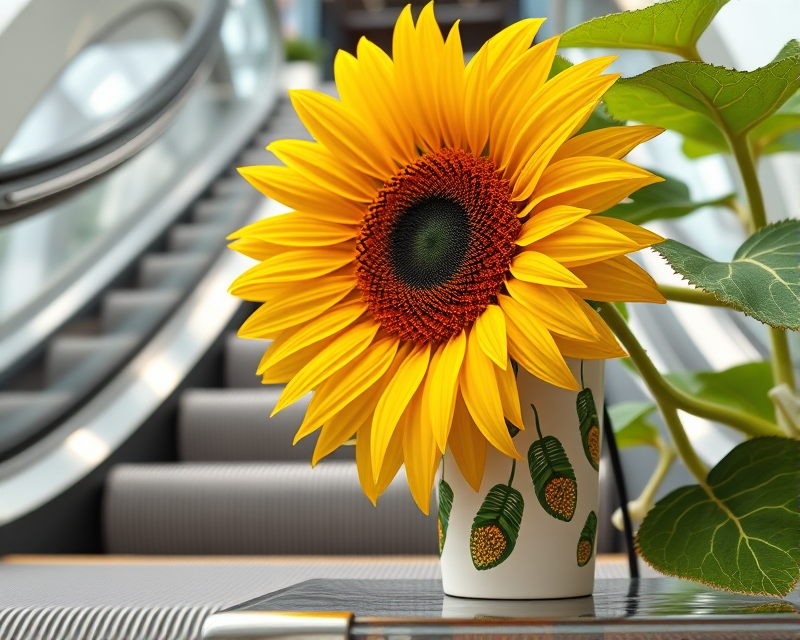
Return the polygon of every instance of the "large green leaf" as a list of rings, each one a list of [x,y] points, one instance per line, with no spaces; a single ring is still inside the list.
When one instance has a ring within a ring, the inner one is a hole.
[[[559,520],[570,521],[574,515],[577,502],[577,483],[574,471],[563,446],[555,436],[543,436],[539,424],[538,412],[533,404],[531,406],[534,412],[539,439],[533,442],[528,451],[528,466],[538,500],[547,513]]]
[[[717,262],[698,252],[674,240],[667,240],[652,247],[668,260],[674,271],[696,286],[715,295],[720,301],[734,306],[749,315],[768,325],[779,328],[800,329],[800,220],[789,220],[766,226],[750,237],[736,252],[731,262]]]
[[[441,556],[443,549],[446,539],[449,522],[454,496],[451,486],[442,478],[439,484],[438,498],[439,502],[438,517],[439,553]]]
[[[590,388],[584,388],[577,394],[576,403],[576,407],[579,423],[579,428],[584,452],[587,459],[595,470],[599,470],[600,448],[600,432],[598,415],[592,392]]]
[[[657,67],[637,76],[620,80],[605,94],[605,101],[611,116],[623,120],[632,120],[676,130],[707,150],[728,151],[726,135],[735,138],[746,134],[780,108],[800,86],[800,53],[776,61],[750,72],[739,71],[697,62],[678,62]]]
[[[729,0],[671,0],[642,9],[599,17],[572,28],[563,35],[559,43],[561,47],[598,47],[657,50],[673,53],[686,58],[697,58],[696,43],[715,15]]]
[[[691,199],[688,186],[681,181],[668,176],[664,176],[664,181],[644,187],[633,193],[629,198],[630,202],[621,203],[604,212],[603,215],[620,219],[639,225],[655,219],[675,218],[684,216],[706,206],[727,206],[734,200],[734,195],[730,194],[720,198],[696,202]]]
[[[498,484],[491,488],[483,502],[473,522],[470,539],[470,553],[475,568],[479,570],[491,569],[506,560],[512,552],[517,541],[524,510],[524,502],[521,493],[512,487],[510,481],[508,485]]]
[[[677,489],[658,502],[645,519],[637,534],[637,545],[644,559],[660,572],[697,581],[710,586],[740,593],[781,596],[790,592],[800,577],[800,511],[797,504],[800,491],[800,442],[783,438],[769,437],[750,440],[735,447],[708,475],[706,486],[690,486]]]
[[[654,446],[659,435],[658,428],[649,421],[649,417],[656,409],[656,405],[649,402],[624,402],[609,406],[609,415],[618,448],[622,449],[645,445]]]
[[[792,151],[796,149],[786,143],[796,138],[785,134],[797,131],[800,127],[800,92],[796,92],[793,96],[774,113],[751,131],[749,137],[755,153],[759,155],[766,153],[773,153],[781,151]]]
[[[581,567],[586,565],[590,560],[593,554],[597,527],[597,517],[595,512],[591,511],[588,515],[584,526],[579,537],[576,554],[577,558],[577,564]]]
[[[772,422],[776,421],[774,406],[767,394],[774,385],[770,362],[755,362],[741,365],[723,371],[670,373],[665,376],[671,383],[692,396],[718,404],[730,407]]]

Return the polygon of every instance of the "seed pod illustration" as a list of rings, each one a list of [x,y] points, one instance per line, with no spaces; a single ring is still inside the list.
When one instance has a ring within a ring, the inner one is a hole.
[[[516,464],[516,460],[512,464],[511,474],[507,485],[498,484],[491,488],[483,502],[473,522],[470,539],[470,551],[474,566],[479,570],[491,569],[506,560],[512,552],[518,538],[524,507],[524,502],[521,493],[512,487]]]
[[[528,451],[528,465],[538,500],[547,513],[557,519],[568,522],[572,519],[577,505],[577,481],[564,447],[558,439],[553,436],[543,437],[540,427],[538,413],[534,405],[530,405],[534,411],[537,431],[540,438],[533,442]]]
[[[441,555],[445,544],[454,495],[453,490],[443,477],[439,484],[439,490],[438,495],[439,499],[438,520],[439,554]]]
[[[597,525],[597,517],[594,511],[591,511],[588,516],[580,535],[577,547],[577,563],[579,567],[585,566],[590,560],[593,554]]]
[[[581,361],[581,385],[583,389],[577,394],[576,405],[582,444],[587,459],[595,470],[599,470],[600,450],[600,432],[598,415],[591,388],[584,388],[583,378],[583,361]]]

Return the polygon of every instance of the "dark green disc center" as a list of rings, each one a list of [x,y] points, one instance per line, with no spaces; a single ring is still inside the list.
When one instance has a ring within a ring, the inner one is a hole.
[[[463,262],[469,246],[470,232],[469,218],[465,210],[458,203],[442,198],[430,198],[413,205],[402,214],[391,233],[391,256],[397,277],[413,288],[429,289],[444,284],[454,275]]]

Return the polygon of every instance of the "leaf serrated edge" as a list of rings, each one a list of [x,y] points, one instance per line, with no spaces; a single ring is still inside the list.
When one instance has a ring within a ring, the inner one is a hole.
[[[663,253],[658,247],[660,243],[651,245],[650,248],[656,252],[666,262],[676,275],[681,276],[681,281],[687,282],[697,289],[711,295],[724,307],[730,308],[739,312],[753,319],[766,326],[784,330],[789,330],[796,331],[800,329],[783,323],[770,324],[746,311],[737,305],[729,301],[720,298],[716,292],[708,290],[683,274],[678,272],[672,264],[668,256]]]

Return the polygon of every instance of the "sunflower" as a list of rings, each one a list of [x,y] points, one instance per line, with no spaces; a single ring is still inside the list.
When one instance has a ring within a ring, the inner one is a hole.
[[[339,100],[314,91],[291,91],[292,104],[316,142],[282,140],[267,147],[286,166],[254,166],[238,170],[256,189],[295,210],[251,225],[232,235],[232,248],[261,262],[235,280],[230,292],[241,298],[265,303],[240,327],[241,337],[273,339],[257,370],[265,383],[287,383],[275,412],[314,391],[295,441],[320,429],[312,465],[355,436],[359,478],[366,494],[374,503],[404,464],[413,498],[427,514],[438,461],[448,444],[462,473],[476,491],[480,487],[488,445],[519,459],[505,422],[524,428],[513,368],[518,365],[547,383],[573,391],[580,388],[563,358],[601,359],[625,356],[608,327],[585,300],[664,302],[652,279],[625,255],[662,240],[659,236],[627,222],[597,215],[638,189],[662,179],[620,159],[633,148],[662,131],[650,126],[613,127],[576,135],[618,75],[602,73],[614,59],[608,56],[574,65],[549,79],[558,37],[531,46],[542,19],[517,22],[488,41],[465,67],[457,22],[444,40],[430,3],[413,23],[410,5],[402,11],[393,34],[393,58],[363,37],[354,56],[340,50],[334,62]]]

